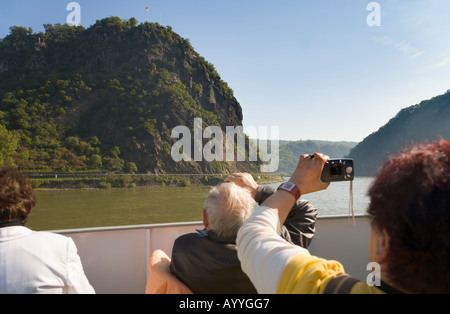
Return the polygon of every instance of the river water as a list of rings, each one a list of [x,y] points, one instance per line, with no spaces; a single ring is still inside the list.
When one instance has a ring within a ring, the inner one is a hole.
[[[201,221],[203,202],[211,187],[191,186],[192,187],[132,189],[41,191],[37,191],[37,204],[30,217],[27,227],[36,230],[55,230],[100,227],[120,226],[197,221]],[[331,183],[327,190],[303,196],[303,198],[309,200],[318,210],[320,216],[345,216],[349,214],[349,191],[350,183],[346,182]],[[358,177],[353,183],[354,207],[355,214],[365,214],[369,201],[366,195],[373,178]],[[277,188],[280,183],[271,184]]]

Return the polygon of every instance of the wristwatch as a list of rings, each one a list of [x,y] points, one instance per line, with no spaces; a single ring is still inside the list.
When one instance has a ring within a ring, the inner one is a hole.
[[[297,186],[293,183],[289,182],[285,182],[278,187],[278,190],[282,190],[287,192],[294,196],[295,197],[295,201],[299,199],[301,195],[300,191]]]

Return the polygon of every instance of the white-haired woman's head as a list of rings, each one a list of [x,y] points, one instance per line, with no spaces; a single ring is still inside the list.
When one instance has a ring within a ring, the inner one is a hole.
[[[219,236],[225,238],[235,238],[240,228],[248,217],[252,214],[255,207],[255,202],[249,189],[240,187],[233,183],[224,183],[211,190],[204,203],[204,210],[206,211],[208,223],[208,229],[212,230]]]

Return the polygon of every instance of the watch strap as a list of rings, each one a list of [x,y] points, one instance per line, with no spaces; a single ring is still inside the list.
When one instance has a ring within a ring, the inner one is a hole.
[[[287,192],[294,196],[297,201],[299,199],[301,195],[300,191],[297,186],[293,183],[289,182],[285,182],[278,187],[278,190],[282,190]]]

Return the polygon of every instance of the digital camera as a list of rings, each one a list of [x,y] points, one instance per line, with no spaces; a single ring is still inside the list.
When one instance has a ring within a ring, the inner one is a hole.
[[[324,167],[321,177],[322,182],[332,182],[349,181],[353,181],[354,177],[354,170],[353,159],[343,158],[338,159],[332,159],[328,160]]]

